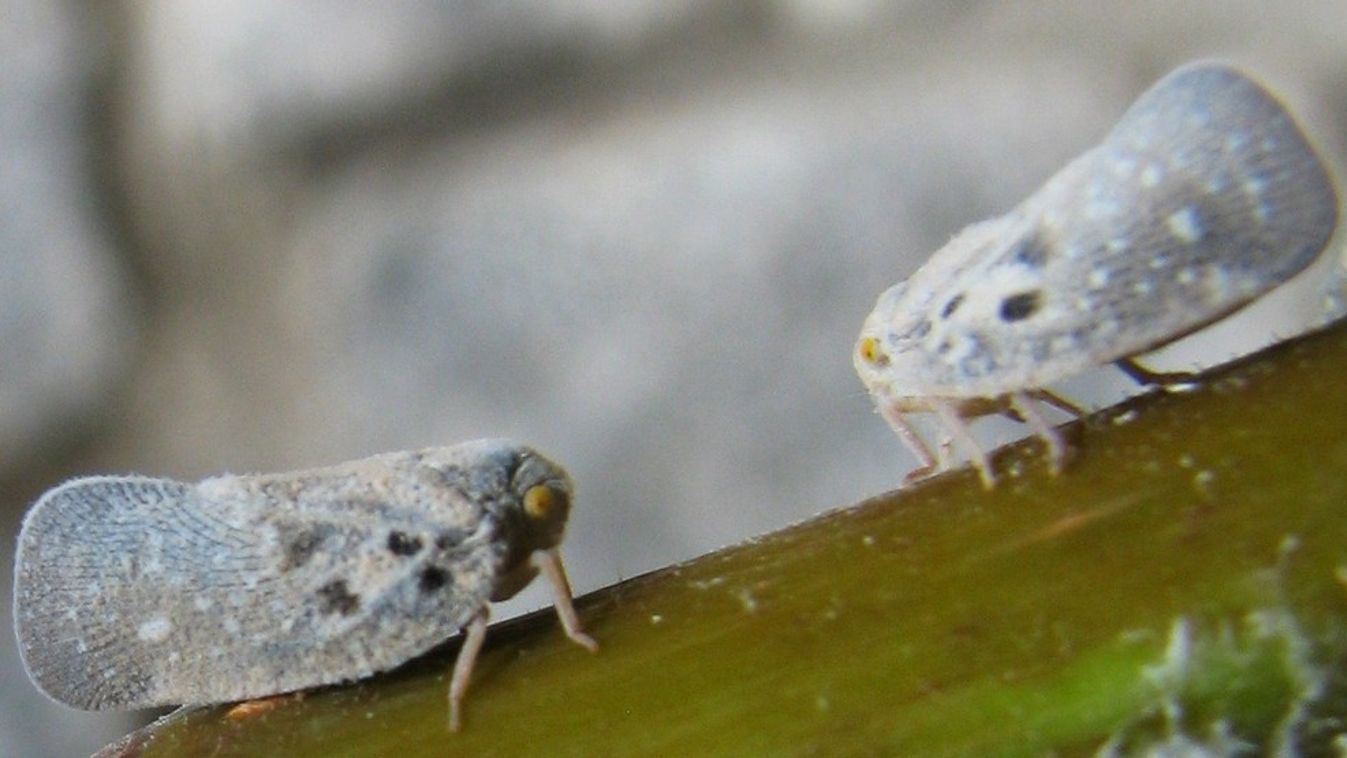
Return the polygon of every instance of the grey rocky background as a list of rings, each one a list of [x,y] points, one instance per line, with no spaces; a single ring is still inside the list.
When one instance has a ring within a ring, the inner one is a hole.
[[[0,0],[0,534],[0,562],[9,563],[20,513],[42,489],[78,473],[133,471],[189,479],[223,471],[280,470],[488,435],[528,440],[569,466],[581,490],[566,550],[573,581],[581,593],[891,488],[914,462],[875,415],[850,366],[853,337],[880,290],[908,273],[961,226],[1008,208],[1105,131],[1134,96],[1171,67],[1200,56],[1239,60],[1279,87],[1341,174],[1347,147],[1347,3],[1325,2],[948,3],[941,0],[669,0],[378,4],[155,1],[94,4]],[[0,636],[0,745],[16,756],[85,754],[127,728],[127,717],[82,715],[44,701],[23,677],[9,633]],[[1171,350],[1159,366],[1221,361],[1321,319],[1326,263],[1249,314]],[[1095,406],[1118,400],[1128,384],[1105,369],[1061,388]],[[536,587],[496,617],[547,602]],[[987,440],[1023,433],[1010,424],[980,423]]]

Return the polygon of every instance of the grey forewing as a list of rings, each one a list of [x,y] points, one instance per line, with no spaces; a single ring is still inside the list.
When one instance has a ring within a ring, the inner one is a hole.
[[[1234,269],[1256,273],[1264,281],[1282,281],[1313,262],[1335,228],[1338,204],[1333,184],[1323,164],[1289,112],[1265,89],[1231,68],[1206,64],[1179,70],[1141,97],[1109,135],[1104,153],[1134,154],[1140,163],[1165,166],[1158,193],[1148,193],[1140,181],[1132,184],[1135,202],[1144,216],[1161,220],[1190,203],[1215,232],[1198,256],[1204,261],[1219,260]],[[1156,248],[1164,248],[1164,237],[1155,240]]]
[[[1077,370],[1157,347],[1231,312],[1311,264],[1335,229],[1338,202],[1330,178],[1291,116],[1261,87],[1229,68],[1207,64],[1177,71],[1138,99],[1100,146],[1081,156],[1015,210],[1025,221],[1023,234],[959,282],[969,295],[998,303],[995,319],[971,325],[962,338],[980,349],[967,352],[962,364],[949,367],[950,382],[981,393],[1015,388],[990,386],[1002,375],[1012,384],[1051,382]],[[1041,275],[1041,283],[999,291],[985,272],[1016,265]],[[942,302],[953,303],[960,292],[951,292]],[[1007,373],[1008,366],[1033,367]],[[966,380],[987,377],[983,385]]]
[[[239,699],[358,677],[396,665],[450,635],[486,603],[504,548],[494,536],[494,521],[453,489],[424,483],[370,488],[366,476],[312,478],[307,482],[264,477],[213,480],[200,487],[146,478],[104,478],[76,481],[52,492],[32,511],[21,538],[15,617],[26,664],[40,686],[56,699],[83,708],[120,708]],[[285,493],[267,487],[284,482]]]
[[[1086,293],[1084,303],[1097,324],[1117,323],[1117,338],[1095,340],[1092,344],[1114,344],[1114,348],[1091,351],[1094,361],[1109,360],[1154,347],[1222,316],[1282,282],[1315,261],[1336,224],[1337,200],[1329,177],[1290,114],[1262,88],[1239,73],[1222,66],[1204,65],[1180,70],[1150,90],[1133,105],[1095,155],[1091,181],[1106,184],[1128,210],[1116,225],[1091,223],[1084,203],[1069,206],[1074,213],[1063,225],[1065,247],[1086,251],[1071,286]],[[1107,277],[1090,275],[1103,268]]]

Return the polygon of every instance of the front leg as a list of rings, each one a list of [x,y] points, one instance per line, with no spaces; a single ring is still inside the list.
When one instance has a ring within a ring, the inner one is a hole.
[[[880,413],[898,437],[918,459],[920,466],[905,475],[902,483],[906,484],[932,476],[944,470],[947,466],[947,455],[939,463],[925,442],[907,420],[903,412],[899,410],[896,403],[889,401],[880,401],[879,406]]]
[[[547,550],[537,551],[532,559],[546,577],[553,590],[555,609],[567,637],[591,652],[597,652],[599,647],[597,642],[583,631],[573,604],[572,592],[562,564],[558,548],[554,547]]]

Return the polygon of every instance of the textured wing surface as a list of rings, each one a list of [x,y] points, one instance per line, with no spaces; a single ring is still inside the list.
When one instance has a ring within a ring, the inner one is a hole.
[[[35,682],[54,699],[85,709],[125,708],[244,699],[364,676],[396,665],[450,635],[486,603],[501,551],[490,536],[491,523],[464,505],[439,514],[411,496],[383,500],[359,477],[324,477],[321,473],[308,482],[241,477],[216,479],[197,485],[140,477],[104,477],[76,480],[48,492],[29,513],[20,536],[16,574],[15,622],[24,662]]]
[[[1090,174],[1081,178],[1077,203],[1054,200],[1067,210],[1059,231],[1063,252],[1080,251],[1082,263],[1067,285],[1084,295],[1083,303],[1101,326],[1115,323],[1119,339],[1095,341],[1119,345],[1094,357],[1112,359],[1165,343],[1224,315],[1291,277],[1315,260],[1334,231],[1338,206],[1335,189],[1322,163],[1290,113],[1266,90],[1239,72],[1224,65],[1200,64],[1175,71],[1148,91],[1130,108],[1102,146],[1092,153]]]
[[[965,261],[953,275],[925,268],[912,277],[910,290],[927,292],[921,305],[925,365],[912,367],[903,382],[930,394],[989,396],[1050,383],[1090,366],[1151,350],[1230,313],[1308,266],[1325,246],[1336,225],[1338,199],[1326,170],[1293,118],[1269,92],[1234,69],[1206,62],[1177,70],[1140,96],[1101,145],[1077,158],[994,226],[1005,235],[999,240],[974,239],[958,255]]]

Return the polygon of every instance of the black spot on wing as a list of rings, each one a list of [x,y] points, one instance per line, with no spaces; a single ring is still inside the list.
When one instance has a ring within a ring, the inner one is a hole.
[[[317,595],[320,603],[319,607],[320,611],[326,614],[339,614],[343,616],[350,616],[360,607],[360,597],[350,592],[346,580],[334,580],[324,585],[317,590]]]
[[[428,566],[420,572],[418,579],[418,586],[421,591],[425,593],[433,592],[443,587],[448,583],[449,575],[445,570],[436,566]]]
[[[420,538],[408,535],[400,531],[390,531],[387,540],[387,549],[396,556],[413,556],[421,550],[423,544]]]
[[[1042,294],[1036,290],[1011,295],[1002,300],[999,311],[1000,318],[1006,322],[1015,322],[1028,318],[1038,311]]]

